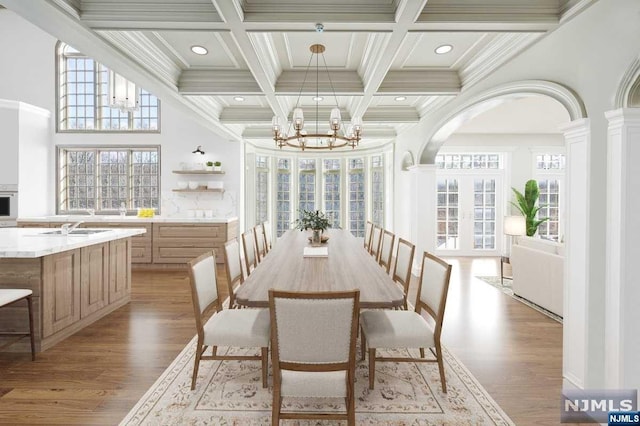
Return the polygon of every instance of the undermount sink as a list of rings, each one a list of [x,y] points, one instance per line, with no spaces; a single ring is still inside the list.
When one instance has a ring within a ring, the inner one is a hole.
[[[100,230],[94,229],[75,229],[70,231],[66,234],[66,235],[88,235],[105,232],[109,231],[105,229]],[[64,234],[62,230],[57,230],[55,231],[44,232],[39,235],[65,235],[65,234]]]

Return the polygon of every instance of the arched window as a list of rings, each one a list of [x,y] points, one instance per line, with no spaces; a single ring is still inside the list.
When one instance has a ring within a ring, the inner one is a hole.
[[[57,130],[61,132],[91,131],[96,132],[124,131],[131,132],[159,132],[160,102],[156,97],[145,90],[140,88],[137,110],[131,111],[125,111],[110,106],[109,91],[109,78],[111,70],[70,46],[64,43],[59,42],[57,48]]]

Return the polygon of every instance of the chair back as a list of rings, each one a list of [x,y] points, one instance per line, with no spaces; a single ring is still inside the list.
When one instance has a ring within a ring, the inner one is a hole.
[[[368,251],[370,252],[370,248],[372,237],[373,223],[369,221],[367,221],[365,225],[364,244],[364,248]]]
[[[384,230],[380,247],[380,251],[379,264],[384,267],[388,275],[390,269],[392,257],[393,248],[395,241],[395,235],[387,230]]]
[[[235,238],[225,243],[224,251],[225,259],[225,267],[226,271],[229,295],[230,300],[229,303],[229,307],[234,307],[235,303],[235,288],[236,284],[242,284],[244,280],[241,261],[240,250],[240,245],[237,238]]]
[[[403,286],[405,297],[405,299],[408,292],[411,276],[411,272],[415,250],[415,245],[406,240],[399,238],[397,247],[395,264],[392,276],[393,281],[397,282]]]
[[[443,260],[427,252],[424,252],[422,264],[422,270],[420,278],[420,284],[418,290],[416,308],[416,312],[419,312],[421,308],[425,309],[435,320],[435,334],[438,338],[442,324],[449,285],[452,266]]]
[[[376,261],[378,260],[380,252],[381,239],[382,233],[382,229],[374,225],[372,233],[372,238],[370,250],[370,253],[375,257]]]
[[[188,263],[190,283],[193,303],[198,333],[202,332],[203,326],[202,316],[212,307],[215,307],[218,312],[221,308],[219,302],[217,287],[216,274],[215,252],[209,251]]]
[[[355,347],[359,310],[359,291],[306,293],[269,290],[269,304],[271,313],[272,335],[272,349],[275,369],[294,369],[300,371],[328,371],[346,370],[351,367],[355,369]],[[309,364],[321,364],[320,370],[316,367],[309,369]],[[290,364],[299,364],[298,369]]]
[[[266,252],[268,253],[271,249],[273,245],[272,244],[272,232],[271,225],[269,221],[265,221],[262,225],[263,227],[265,240],[265,244]]]
[[[259,224],[254,227],[254,237],[255,241],[256,253],[257,262],[260,263],[266,254],[266,250],[265,237],[264,229],[262,224]]]
[[[248,275],[250,274],[252,269],[257,265],[256,260],[256,255],[254,233],[254,229],[250,229],[242,234],[242,240],[244,248],[245,264],[246,264],[247,274]]]

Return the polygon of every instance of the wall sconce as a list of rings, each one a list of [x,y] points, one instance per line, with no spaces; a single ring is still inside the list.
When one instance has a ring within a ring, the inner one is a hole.
[[[203,147],[200,145],[198,145],[196,149],[197,150],[192,151],[193,154],[199,154],[204,155],[205,153],[201,148]]]

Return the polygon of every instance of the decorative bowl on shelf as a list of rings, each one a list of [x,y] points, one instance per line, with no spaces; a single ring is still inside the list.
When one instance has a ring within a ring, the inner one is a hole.
[[[188,184],[188,188],[192,190],[198,189],[198,187],[199,185],[197,181],[189,181]]]
[[[188,185],[188,182],[184,181],[178,181],[177,184],[177,188],[180,189],[187,189]]]

